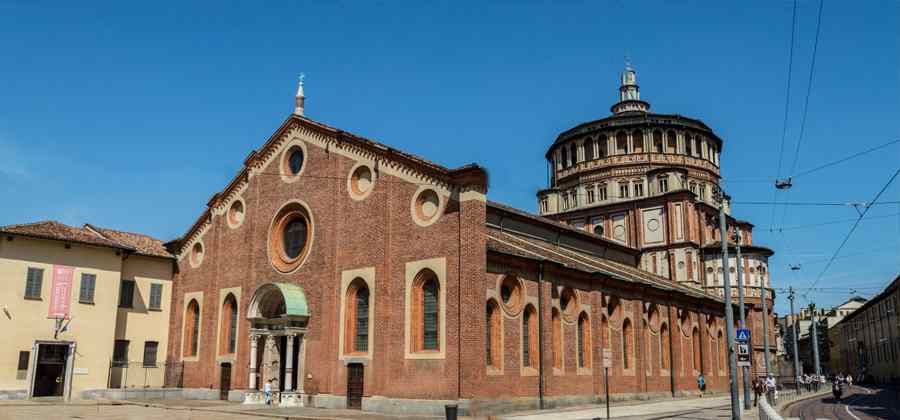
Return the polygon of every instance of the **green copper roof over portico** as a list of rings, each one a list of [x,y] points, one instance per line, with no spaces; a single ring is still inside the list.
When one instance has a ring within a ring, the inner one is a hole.
[[[281,292],[284,299],[286,316],[301,316],[308,317],[309,313],[307,300],[303,289],[298,285],[286,283],[273,283]]]

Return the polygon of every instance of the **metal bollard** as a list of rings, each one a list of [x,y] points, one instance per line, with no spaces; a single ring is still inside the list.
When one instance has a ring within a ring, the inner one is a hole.
[[[457,420],[457,416],[458,406],[454,404],[449,404],[451,405],[445,405],[445,410],[446,420]]]

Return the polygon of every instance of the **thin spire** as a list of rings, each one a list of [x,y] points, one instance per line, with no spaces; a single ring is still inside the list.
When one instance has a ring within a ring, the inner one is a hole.
[[[632,65],[630,58],[626,55],[624,59],[625,68],[620,76],[619,101],[611,107],[611,111],[615,114],[619,114],[629,112],[649,112],[650,104],[640,99],[640,91],[636,79],[636,72]]]
[[[305,101],[304,86],[305,73],[300,73],[299,77],[298,88],[295,98],[295,107],[294,114],[300,116],[304,116],[304,105]]]

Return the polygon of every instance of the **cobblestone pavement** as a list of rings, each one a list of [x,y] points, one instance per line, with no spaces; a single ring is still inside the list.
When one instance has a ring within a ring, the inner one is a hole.
[[[162,400],[121,403],[97,402],[84,401],[66,404],[50,402],[18,402],[0,403],[0,420],[67,420],[76,419],[127,420],[262,420],[275,418],[295,420],[320,419],[345,420],[370,419],[377,420],[434,420],[436,417],[406,416],[390,416],[351,410],[335,410],[308,408],[284,408],[260,406],[247,406],[235,403],[228,403],[216,401],[183,401]]]
[[[840,419],[859,420],[896,419],[900,418],[900,392],[896,389],[881,389],[853,386],[840,401],[835,400],[830,393],[819,397],[801,401],[790,406],[782,415],[787,419]]]

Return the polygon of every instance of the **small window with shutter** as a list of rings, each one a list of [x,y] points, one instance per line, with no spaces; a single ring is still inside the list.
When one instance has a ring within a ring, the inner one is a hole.
[[[151,284],[150,293],[149,309],[154,310],[161,310],[162,292],[162,284],[155,283]]]
[[[19,353],[16,378],[18,380],[24,380],[27,376],[27,372],[29,364],[30,352],[28,351],[20,351]]]
[[[94,295],[96,279],[96,275],[92,274],[82,274],[81,279],[79,297],[79,303],[92,304],[94,303]]]
[[[29,267],[27,271],[25,294],[25,299],[34,299],[41,300],[42,282],[44,269]]]
[[[158,342],[152,341],[145,342],[143,358],[143,367],[152,368],[156,368],[157,358]]]
[[[120,285],[119,308],[133,308],[133,299],[135,284],[134,280],[128,280],[122,279]]]
[[[113,359],[113,367],[126,367],[128,363],[128,352],[129,340],[115,340],[114,346]]]

